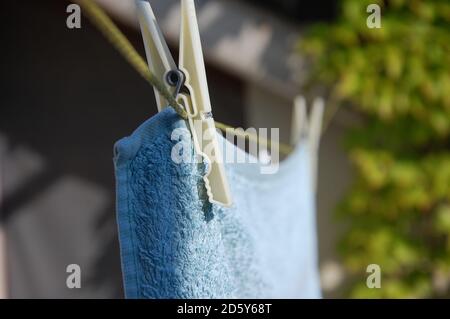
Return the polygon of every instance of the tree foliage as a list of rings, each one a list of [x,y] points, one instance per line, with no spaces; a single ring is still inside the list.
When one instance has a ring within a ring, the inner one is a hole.
[[[338,215],[350,226],[339,245],[346,268],[353,275],[354,281],[349,293],[353,297],[450,297],[450,0],[343,0],[341,4],[339,18],[330,24],[321,24],[313,27],[301,44],[302,50],[312,59],[311,82],[326,85],[342,105],[348,105],[364,116],[363,124],[350,130],[346,143],[356,174],[354,184],[338,209]],[[365,286],[366,266],[373,263],[381,265],[382,283],[381,289],[370,289]],[[367,5],[377,3],[381,8],[381,28],[368,29],[366,22],[369,15],[366,11]]]

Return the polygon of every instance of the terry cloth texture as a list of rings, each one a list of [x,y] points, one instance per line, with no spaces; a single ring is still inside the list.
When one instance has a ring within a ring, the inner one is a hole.
[[[172,141],[172,133],[176,128],[187,130],[186,125],[172,109],[168,108],[147,121],[130,136],[119,141],[115,147],[115,155],[117,198],[117,213],[125,291],[126,298],[320,298],[320,293],[317,266],[315,211],[315,196],[311,186],[310,158],[306,142],[302,142],[290,157],[282,163],[277,173],[273,175],[261,175],[261,164],[225,164],[234,204],[229,208],[211,204],[207,200],[202,177],[205,170],[205,165],[192,162],[176,164],[171,158],[173,148],[180,140]],[[243,152],[220,136],[219,141],[229,155]],[[179,137],[193,151],[190,137]]]

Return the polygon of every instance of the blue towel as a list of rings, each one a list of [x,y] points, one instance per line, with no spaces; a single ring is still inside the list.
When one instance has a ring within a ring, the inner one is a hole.
[[[177,142],[170,139],[175,128],[186,129],[186,125],[172,109],[168,108],[147,121],[132,134],[115,144],[115,158],[117,198],[117,214],[125,292],[126,298],[320,298],[320,293],[317,266],[314,193],[310,188],[310,165],[307,145],[303,142],[283,164],[275,175],[261,175],[260,164],[225,164],[233,198],[233,207],[227,208],[208,203],[202,177],[206,166],[194,162],[177,164],[171,160],[172,149]],[[243,152],[218,135],[219,141],[227,152]],[[193,146],[188,137],[184,142],[193,152]]]

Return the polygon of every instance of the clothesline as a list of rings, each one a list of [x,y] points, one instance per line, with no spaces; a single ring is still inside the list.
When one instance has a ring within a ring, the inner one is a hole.
[[[171,94],[162,81],[152,74],[144,60],[139,54],[129,41],[104,11],[93,0],[74,0],[80,5],[91,20],[110,42],[146,81],[158,90],[175,110],[183,119],[187,119],[187,113]],[[235,135],[263,144],[270,147],[274,145],[279,151],[285,155],[289,155],[293,149],[290,145],[273,142],[267,139],[262,138],[250,133],[241,131],[223,123],[215,121],[216,127],[223,131],[232,130]]]

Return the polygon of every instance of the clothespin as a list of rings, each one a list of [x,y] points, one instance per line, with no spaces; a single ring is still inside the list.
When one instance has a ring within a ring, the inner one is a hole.
[[[305,133],[305,129],[307,126],[307,118],[306,101],[303,96],[297,96],[294,101],[294,105],[292,117],[291,134],[291,145],[297,145],[302,137]]]
[[[293,117],[292,118],[291,143],[294,145],[298,144],[303,137],[306,136],[310,153],[310,158],[312,179],[311,180],[313,189],[316,190],[317,186],[317,176],[318,156],[320,141],[322,130],[322,124],[324,112],[324,106],[325,106],[323,98],[316,98],[313,103],[312,110],[308,119],[307,112],[307,106],[305,98],[302,96],[298,96],[294,101]]]
[[[208,170],[204,179],[210,202],[229,207],[232,203],[231,194],[224,167],[219,144],[217,140],[215,124],[213,119],[205,68],[195,7],[194,0],[181,0],[181,24],[180,43],[179,66],[177,67],[159,27],[150,4],[148,0],[135,0],[149,67],[152,73],[164,80],[167,87],[177,100],[185,109],[188,114],[188,123],[195,147],[196,153],[207,162]],[[155,94],[159,112],[169,105],[164,97],[155,89]]]
[[[316,98],[313,103],[312,112],[310,116],[309,125],[308,135],[311,152],[311,160],[312,182],[312,188],[315,192],[317,191],[318,165],[318,160],[320,141],[322,133],[322,125],[324,113],[324,109],[325,105],[323,98]]]

